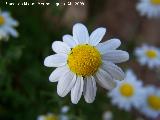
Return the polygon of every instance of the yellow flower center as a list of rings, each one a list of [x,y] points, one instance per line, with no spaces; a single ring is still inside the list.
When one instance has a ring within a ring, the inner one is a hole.
[[[146,53],[147,57],[151,59],[153,59],[157,57],[157,52],[154,50],[148,50]]]
[[[3,16],[0,16],[0,25],[3,25],[5,22],[5,20]]]
[[[127,83],[122,84],[119,88],[119,90],[122,96],[129,97],[133,96],[134,92],[134,90],[133,86]]]
[[[151,4],[156,5],[160,5],[160,0],[151,0]]]
[[[45,115],[45,120],[58,120],[57,116],[53,115],[47,115],[46,117]]]
[[[102,62],[101,60],[101,56],[98,50],[93,46],[86,44],[82,45],[78,45],[72,49],[70,54],[68,56],[68,65],[71,71],[78,75],[86,76],[93,75],[98,69]]]
[[[160,108],[160,97],[159,96],[151,95],[148,97],[148,103],[151,108],[155,110],[158,110],[159,112]]]

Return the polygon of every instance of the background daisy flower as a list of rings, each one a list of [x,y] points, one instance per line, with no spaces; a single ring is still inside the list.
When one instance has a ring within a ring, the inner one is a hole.
[[[119,63],[129,60],[129,56],[127,52],[120,50],[116,50],[121,44],[120,40],[116,39],[112,39],[103,43],[99,43],[102,39],[105,34],[106,30],[105,28],[98,28],[89,35],[87,28],[82,24],[78,23],[73,26],[73,36],[69,35],[63,35],[63,42],[57,41],[53,42],[52,47],[53,51],[57,54],[46,57],[44,61],[44,65],[48,67],[57,67],[51,74],[49,78],[50,82],[58,82],[57,88],[57,92],[59,96],[63,97],[67,95],[71,90],[71,99],[72,103],[77,104],[80,99],[83,91],[84,98],[87,103],[92,103],[95,98],[97,89],[96,82],[98,82],[102,87],[107,89],[111,89],[115,87],[115,83],[114,79],[120,80],[124,79],[124,75],[123,71],[119,67],[114,64]]]
[[[113,120],[113,113],[110,111],[106,111],[103,113],[102,120]]]
[[[153,46],[144,45],[141,47],[137,47],[135,50],[135,54],[137,57],[138,62],[142,65],[146,65],[150,68],[152,68],[156,67],[160,65],[160,53],[159,49]]]
[[[141,105],[143,101],[144,91],[143,93],[142,82],[140,81],[138,81],[134,73],[130,70],[129,69],[126,73],[126,78],[122,81],[117,81],[117,87],[111,90],[108,95],[109,95],[109,98],[110,96],[112,100],[111,100],[113,104],[118,105],[119,108],[124,109],[127,111],[128,111],[132,108],[130,107],[136,107],[136,108],[140,106],[138,105]]]
[[[38,116],[37,120],[60,120],[57,118],[59,117],[51,113],[46,114],[48,115],[42,115]]]
[[[146,94],[143,104],[143,106],[141,106],[141,109],[139,109],[142,113],[148,117],[153,118],[159,117],[157,116],[160,115],[160,90],[156,88],[153,86],[149,86],[145,88],[145,94]]]
[[[14,37],[18,37],[18,32],[13,28],[17,26],[18,26],[18,22],[11,17],[9,12],[2,12],[0,9],[0,39],[4,38],[4,39],[8,38],[9,34],[10,35]]]
[[[140,0],[140,1],[137,5],[137,9],[140,13],[141,15],[145,15],[150,18],[153,17],[160,17],[160,0]]]

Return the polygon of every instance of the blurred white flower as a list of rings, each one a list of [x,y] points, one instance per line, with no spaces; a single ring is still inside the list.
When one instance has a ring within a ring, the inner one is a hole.
[[[148,65],[149,68],[152,68],[160,66],[160,50],[157,48],[153,46],[143,45],[141,46],[143,47],[139,47],[135,49],[135,55],[137,56],[138,62],[142,65]]]
[[[69,117],[66,115],[62,114],[61,113],[60,118],[59,120],[69,120]]]
[[[61,109],[61,113],[67,113],[69,110],[69,106],[63,106]]]
[[[46,114],[48,115],[42,115],[38,116],[37,120],[60,120],[57,118],[59,117],[51,113]],[[63,120],[63,119],[62,118],[62,120]]]
[[[158,89],[153,86],[149,86],[145,88],[145,97],[144,102],[141,107],[141,109],[139,109],[143,114],[151,118],[155,118],[159,116],[157,115],[160,115],[160,89]]]
[[[83,92],[86,103],[92,103],[95,99],[97,89],[96,85],[96,81],[103,87],[107,89],[111,89],[115,87],[115,83],[114,79],[124,79],[124,75],[123,71],[119,67],[114,64],[116,63],[120,63],[128,60],[130,55],[126,52],[121,50],[116,50],[121,44],[120,40],[116,39],[112,39],[103,43],[99,43],[102,39],[105,34],[106,30],[105,28],[98,28],[89,35],[87,28],[82,24],[78,23],[73,26],[73,36],[69,35],[63,36],[63,42],[57,41],[53,42],[52,47],[53,51],[57,54],[46,57],[44,61],[44,65],[48,67],[57,67],[51,74],[49,78],[50,82],[58,82],[57,88],[57,92],[59,96],[64,97],[71,91],[71,99],[72,103],[77,104],[80,99]]]
[[[113,118],[112,112],[111,111],[108,111],[104,112],[103,116],[103,120],[112,120]]]
[[[0,9],[0,40],[4,39],[5,41],[9,36],[10,35],[14,37],[18,37],[18,33],[17,32],[14,28],[14,27],[18,26],[18,22],[11,17],[9,13],[10,12],[2,12]]]
[[[143,100],[144,94],[144,92],[142,86],[142,82],[137,80],[136,76],[135,76],[131,70],[128,70],[126,73],[126,78],[122,81],[117,81],[117,87],[111,90],[108,95],[113,99],[111,100],[113,104],[118,105],[118,107],[127,111],[128,111],[133,107],[134,107],[138,108],[142,103],[144,99]]]
[[[160,0],[140,0],[140,2],[136,5],[138,6],[136,6],[138,11],[139,11],[142,16],[146,15],[148,18],[159,17],[160,17]]]

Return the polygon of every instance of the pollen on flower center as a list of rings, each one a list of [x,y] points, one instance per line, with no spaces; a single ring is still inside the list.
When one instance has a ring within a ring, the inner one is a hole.
[[[160,0],[151,0],[151,3],[154,5],[160,5]]]
[[[98,50],[93,46],[86,44],[82,45],[78,45],[72,49],[70,54],[68,56],[68,65],[71,71],[78,75],[87,76],[94,74],[98,69],[102,62],[101,60],[101,56]]]
[[[0,16],[0,25],[3,25],[5,22],[5,20],[3,16]]]
[[[148,50],[146,53],[147,57],[152,59],[157,57],[157,52],[154,50]]]
[[[148,103],[152,109],[157,110],[159,111],[160,109],[160,97],[154,95],[150,95],[148,98]]]
[[[125,83],[121,85],[119,89],[120,92],[122,96],[129,97],[130,97],[134,94],[134,90],[133,86],[127,83]]]

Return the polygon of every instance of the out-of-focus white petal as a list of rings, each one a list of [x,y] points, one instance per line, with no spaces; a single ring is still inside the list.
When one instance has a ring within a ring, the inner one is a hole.
[[[5,26],[4,29],[6,32],[14,37],[18,37],[19,35],[17,31],[11,27],[9,26]]]
[[[37,120],[45,120],[45,116],[41,115],[39,116],[38,116]]]

